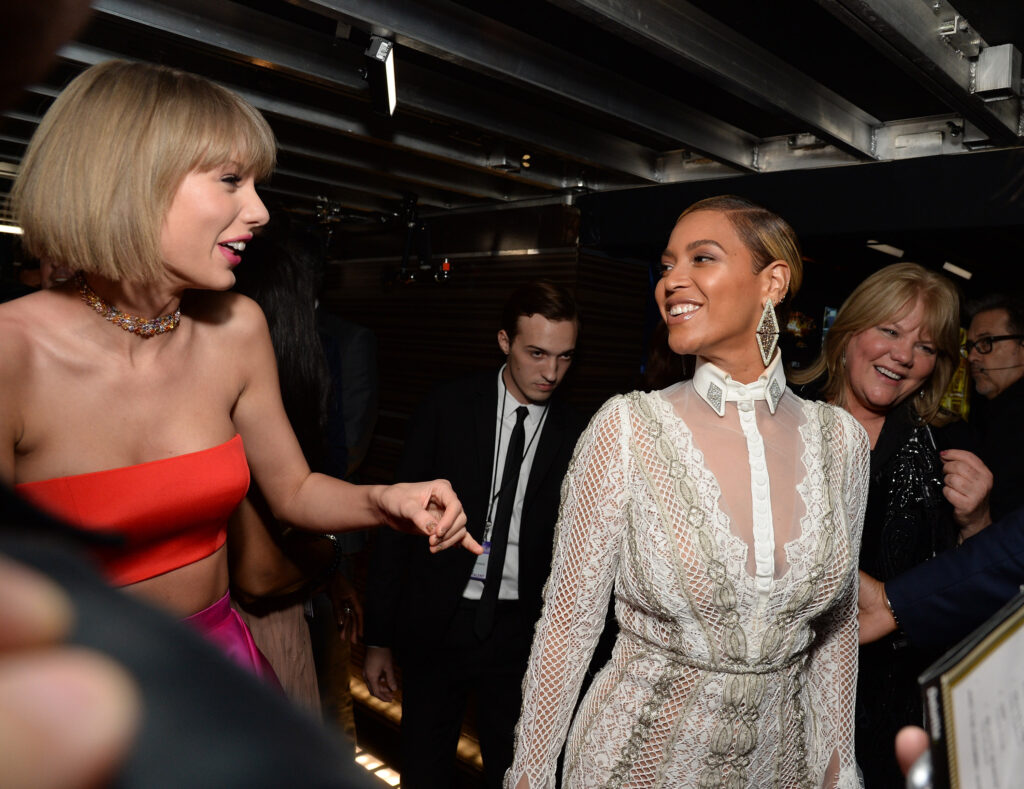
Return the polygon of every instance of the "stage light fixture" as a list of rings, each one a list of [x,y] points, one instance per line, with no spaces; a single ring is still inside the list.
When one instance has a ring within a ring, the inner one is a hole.
[[[394,50],[394,43],[380,36],[372,36],[369,47],[364,53],[368,60],[367,73],[373,105],[378,111],[393,115],[397,104],[397,95]]]

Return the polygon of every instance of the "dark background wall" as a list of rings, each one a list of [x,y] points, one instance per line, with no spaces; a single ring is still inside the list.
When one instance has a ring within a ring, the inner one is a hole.
[[[639,387],[650,333],[657,320],[651,297],[654,268],[677,216],[691,202],[715,194],[738,193],[777,211],[793,224],[804,246],[805,285],[792,307],[814,326],[804,339],[788,338],[783,346],[790,366],[808,362],[820,347],[820,319],[825,306],[838,307],[852,288],[868,274],[898,259],[867,248],[868,239],[903,248],[903,258],[937,269],[947,260],[974,272],[970,281],[951,276],[965,300],[992,290],[1019,289],[1024,283],[1024,204],[1019,199],[1024,161],[1017,153],[1004,151],[851,167],[778,173],[584,195],[573,204],[535,205],[497,211],[416,218],[412,234],[402,221],[347,231],[334,237],[326,306],[343,316],[373,329],[379,340],[381,399],[377,432],[362,473],[366,481],[389,481],[401,450],[408,417],[424,392],[439,381],[501,364],[496,338],[501,303],[515,286],[542,276],[565,285],[577,296],[584,318],[577,360],[565,385],[569,400],[588,416],[610,395]],[[452,272],[447,282],[435,283],[432,271],[419,272],[417,258],[422,253],[434,268],[447,257]],[[408,248],[408,270],[401,271]]]
[[[497,370],[504,359],[496,343],[501,307],[508,294],[517,286],[542,277],[565,286],[576,296],[584,319],[576,357],[563,391],[576,408],[588,416],[610,395],[637,388],[642,358],[649,283],[647,266],[583,251],[577,246],[579,211],[569,205],[494,212],[485,217],[464,215],[427,222],[434,262],[449,258],[452,276],[442,284],[435,281],[431,272],[419,272],[414,254],[409,267],[416,279],[408,283],[400,273],[405,236],[401,229],[369,230],[334,241],[332,251],[343,256],[330,267],[324,306],[345,318],[373,329],[377,337],[380,381],[380,409],[376,432],[360,474],[366,482],[390,481],[402,447],[407,423],[413,409],[429,388],[442,381],[485,369]]]

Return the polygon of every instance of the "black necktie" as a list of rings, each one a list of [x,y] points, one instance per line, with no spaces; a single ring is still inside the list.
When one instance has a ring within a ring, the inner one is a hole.
[[[487,567],[485,584],[477,611],[475,626],[476,635],[483,640],[492,630],[497,600],[502,578],[512,513],[518,485],[525,441],[525,419],[528,413],[527,406],[520,406],[516,411],[517,420],[512,432],[507,450],[496,513],[491,536],[491,547]]]

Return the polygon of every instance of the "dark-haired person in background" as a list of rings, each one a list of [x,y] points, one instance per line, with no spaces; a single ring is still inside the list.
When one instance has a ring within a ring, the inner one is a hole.
[[[315,471],[347,479],[366,453],[376,414],[376,339],[368,329],[322,313],[318,306],[327,247],[317,232],[291,223],[284,212],[274,212],[270,231],[247,245],[245,266],[236,271],[236,290],[256,300],[266,315],[277,362],[284,407],[309,463]],[[330,542],[276,522],[256,488],[236,512],[229,541],[233,586],[249,615],[245,617],[261,649],[269,659],[289,695],[319,709],[322,701],[325,718],[340,727],[354,743],[356,735],[349,679],[350,645],[362,635],[362,604],[352,582],[351,556],[365,548],[365,532],[331,534]],[[302,609],[310,616],[308,631]]]
[[[1024,312],[1024,299],[1019,295],[992,294],[968,306],[971,317],[965,349],[976,391],[980,396],[972,401],[970,423],[978,445],[978,454],[993,473],[994,481],[989,504],[992,518],[996,520],[1024,505],[1024,455],[1021,450],[1021,443],[1024,438]]]
[[[578,330],[577,306],[565,288],[537,281],[512,292],[504,308],[497,342],[508,360],[503,367],[440,386],[423,401],[411,421],[397,480],[418,480],[441,474],[458,490],[467,511],[469,531],[490,546],[486,563],[467,553],[465,561],[437,560],[411,541],[392,538],[381,530],[371,554],[365,632],[367,647],[364,674],[373,695],[390,702],[397,687],[393,662],[396,652],[403,675],[401,750],[403,787],[451,787],[457,742],[469,694],[477,693],[477,721],[487,786],[497,787],[511,761],[513,728],[519,714],[522,682],[534,626],[540,611],[542,587],[549,571],[560,486],[582,425],[556,394],[574,354]]]
[[[338,537],[306,534],[276,520],[258,486],[253,484],[229,523],[229,562],[232,592],[261,651],[269,660],[289,697],[310,709],[320,710],[320,698],[312,646],[304,610],[314,588],[336,581]],[[345,435],[338,437],[342,458],[340,475],[325,464],[329,453],[327,424],[331,395],[331,379],[315,322],[316,278],[314,268],[303,259],[303,243],[292,234],[273,230],[288,223],[276,221],[270,233],[255,238],[246,247],[246,265],[237,269],[235,290],[255,300],[265,313],[279,375],[283,405],[310,468],[336,476],[344,476]]]

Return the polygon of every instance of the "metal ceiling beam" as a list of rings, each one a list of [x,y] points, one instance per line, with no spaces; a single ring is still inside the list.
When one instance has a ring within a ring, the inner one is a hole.
[[[632,0],[628,4],[617,0],[548,0],[554,4],[591,21],[618,36],[627,39],[701,77],[755,106],[775,112],[781,111],[807,125],[807,131],[812,131],[837,145],[863,157],[874,158],[873,131],[880,121],[834,92],[699,9],[682,0],[667,3],[659,0]]]
[[[367,83],[356,71],[363,58],[344,60],[344,50],[331,49],[329,40],[316,36],[312,31],[226,0],[211,3],[206,0],[92,0],[94,14],[127,22],[144,28],[179,37],[254,64],[266,64],[304,78],[359,93],[367,92]]]
[[[672,147],[685,147],[748,172],[754,169],[756,137],[608,70],[590,64],[555,47],[446,0],[290,0],[295,4],[331,15],[350,23],[390,33],[398,44],[481,71],[512,84],[525,87],[633,125],[673,141]],[[401,91],[401,65],[399,61],[399,87]]]
[[[357,156],[343,155],[336,152],[329,153],[313,147],[279,142],[278,149],[280,153],[365,173],[379,174],[383,177],[411,184],[414,191],[421,188],[447,192],[476,200],[487,200],[502,201],[537,196],[548,192],[512,183],[507,180],[501,181],[495,177],[463,169],[459,174],[459,183],[430,171],[429,165],[421,161],[396,161],[399,157],[392,155],[367,156],[364,151]]]
[[[397,131],[384,140],[377,138],[367,121],[359,117],[346,116],[231,85],[225,86],[247,100],[262,112],[382,145],[406,150],[492,175],[496,174],[485,154]],[[80,44],[68,44],[57,53],[64,60],[81,65],[90,65],[118,57],[115,53]],[[514,176],[517,180],[551,190],[561,190],[564,186],[563,180],[532,171]]]
[[[341,179],[327,176],[322,173],[312,173],[279,166],[275,170],[272,177],[304,182],[366,195],[382,200],[391,205],[399,205],[407,194],[408,190],[386,183],[382,179],[371,177],[359,179],[355,178]],[[450,209],[455,207],[447,194],[440,194],[435,190],[421,189],[416,192],[418,205],[429,206],[433,208]]]
[[[211,3],[200,0],[94,0],[94,10],[99,15],[131,23],[145,29],[175,36],[255,65],[288,73],[352,94],[367,95],[367,82],[356,72],[363,63],[363,55],[333,38],[319,37],[314,32],[226,0]],[[592,127],[561,117],[555,117],[513,101],[496,101],[494,96],[405,63],[401,65],[400,106],[475,127],[501,137],[515,139],[532,148],[542,149],[578,162],[653,183],[657,182],[656,153],[638,144],[595,131]]]
[[[975,65],[967,53],[960,52],[942,34],[940,28],[944,22],[961,21],[955,9],[943,0],[816,0],[824,7],[855,32],[895,62],[948,106],[986,134],[996,144],[1015,144],[1022,133],[1020,100],[1015,97],[987,102],[972,92]],[[976,36],[978,44],[984,47],[986,43]]]
[[[298,197],[317,204],[323,199],[347,209],[368,214],[392,214],[395,209],[395,201],[386,199],[380,199],[362,192],[335,187],[326,188],[314,195],[283,187],[279,184],[267,184],[259,186],[258,191],[262,193],[276,194],[294,198]]]
[[[557,116],[547,113],[528,103],[475,88],[405,62],[399,62],[398,69],[401,75],[398,79],[399,108],[410,107],[461,125],[468,125],[484,131],[500,139],[521,142],[532,155],[544,151],[582,165],[621,174],[652,184],[660,182],[657,167],[657,153],[650,148],[629,140],[599,131],[590,125],[563,114]]]

